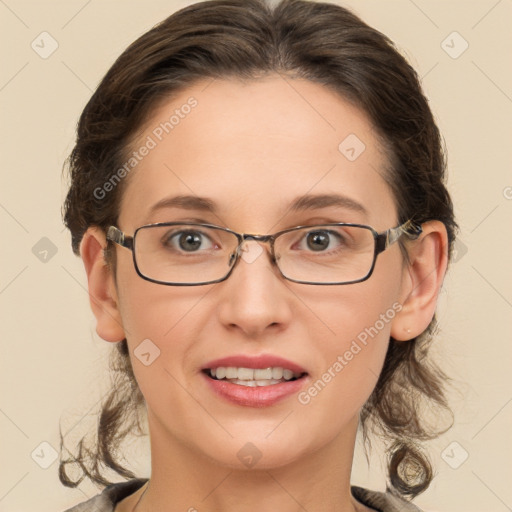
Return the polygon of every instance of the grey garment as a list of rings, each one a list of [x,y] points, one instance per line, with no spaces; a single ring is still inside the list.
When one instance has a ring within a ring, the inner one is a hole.
[[[66,512],[114,512],[115,505],[135,492],[144,485],[147,479],[133,479],[128,481],[110,485],[104,489],[102,493],[65,511]],[[352,494],[358,501],[378,512],[422,512],[419,508],[412,504],[386,491],[386,493],[368,490],[357,486],[351,486]]]

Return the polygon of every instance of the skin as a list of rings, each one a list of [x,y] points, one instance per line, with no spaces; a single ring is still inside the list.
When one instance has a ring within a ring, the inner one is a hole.
[[[91,226],[80,244],[99,336],[112,343],[127,338],[135,375],[146,400],[151,443],[151,484],[136,512],[189,510],[246,512],[255,510],[307,511],[370,511],[350,494],[350,477],[359,411],[373,390],[383,363],[390,335],[404,343],[423,332],[433,317],[447,262],[447,234],[442,222],[424,223],[421,238],[407,245],[412,263],[406,266],[397,243],[379,255],[373,275],[365,282],[343,286],[310,286],[286,281],[272,265],[266,250],[250,264],[242,260],[227,281],[216,284],[192,287],[163,286],[143,280],[135,272],[130,251],[117,246],[117,280],[103,261],[104,232]],[[383,231],[398,224],[394,199],[381,174],[387,163],[366,115],[322,85],[273,75],[246,83],[235,79],[199,82],[163,104],[154,113],[134,147],[139,147],[156,126],[194,95],[199,104],[131,171],[123,197],[118,227],[131,236],[140,225],[156,222],[199,219],[246,233],[265,234],[302,224],[325,222],[359,222]],[[375,323],[396,302],[403,308],[309,404],[301,405],[295,395],[265,409],[229,404],[210,391],[198,372],[207,361],[233,354],[276,354],[304,366],[314,383],[343,354],[361,331]],[[306,193],[331,193],[335,190],[361,203],[368,211],[368,216],[338,206],[290,214],[286,205]],[[177,194],[190,194],[210,198],[220,205],[218,214],[169,208],[150,215],[148,209],[162,198]],[[364,142],[366,150],[352,163],[337,148],[351,132]],[[160,357],[145,367],[132,352],[147,337],[161,349]],[[243,465],[236,454],[249,441],[261,451],[261,458],[251,470]],[[118,504],[115,512],[131,512],[145,486]]]

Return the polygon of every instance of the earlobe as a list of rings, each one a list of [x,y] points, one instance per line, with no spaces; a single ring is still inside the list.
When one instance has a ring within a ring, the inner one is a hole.
[[[90,227],[84,235],[80,247],[80,252],[87,274],[90,305],[97,322],[96,330],[99,336],[106,341],[115,342],[123,340],[125,336],[118,304],[116,289],[111,269],[106,264],[103,252],[106,242],[105,235],[99,227]]]
[[[410,243],[408,249],[410,257],[410,264],[404,268],[400,301],[403,309],[396,315],[391,328],[391,335],[395,340],[404,341],[417,337],[427,328],[433,317],[436,309],[438,295],[444,279],[448,261],[448,242],[446,228],[442,222],[436,220],[423,223],[423,234],[415,241]]]

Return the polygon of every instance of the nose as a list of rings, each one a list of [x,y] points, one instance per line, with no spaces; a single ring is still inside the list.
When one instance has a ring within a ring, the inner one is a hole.
[[[230,330],[238,329],[249,337],[261,336],[267,331],[276,332],[283,329],[290,323],[292,316],[291,302],[294,295],[289,289],[288,284],[277,268],[272,262],[269,249],[267,244],[248,239],[244,241],[240,248],[240,256],[229,278],[218,285],[222,297],[217,311],[220,321]]]

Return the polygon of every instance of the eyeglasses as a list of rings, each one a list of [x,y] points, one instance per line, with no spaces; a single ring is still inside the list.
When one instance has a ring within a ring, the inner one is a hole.
[[[284,278],[294,282],[313,285],[340,285],[360,282],[370,278],[378,255],[405,235],[414,240],[422,233],[422,226],[409,220],[398,226],[378,234],[371,226],[347,223],[334,223],[306,226],[298,226],[269,235],[240,234],[227,228],[209,224],[186,222],[170,222],[145,225],[136,229],[133,236],[128,236],[115,226],[109,226],[106,239],[132,251],[134,266],[139,276],[146,280],[163,285],[186,286],[206,285],[223,281],[229,277],[243,253],[242,245],[247,239],[270,244],[271,262],[275,264]]]

